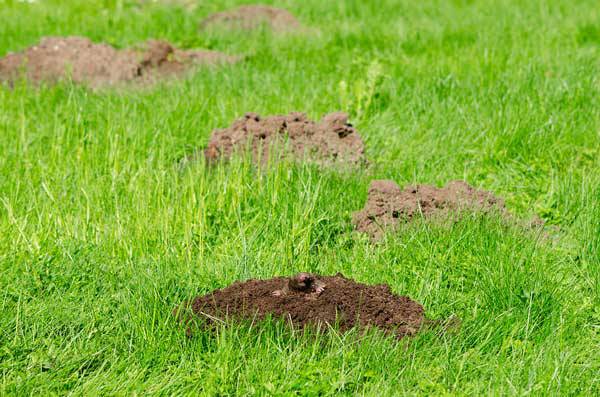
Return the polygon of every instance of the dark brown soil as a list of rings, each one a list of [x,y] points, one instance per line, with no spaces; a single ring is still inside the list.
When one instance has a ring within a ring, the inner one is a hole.
[[[165,41],[148,41],[142,50],[131,49],[119,50],[105,44],[97,44],[84,37],[45,37],[36,45],[18,53],[9,54],[0,59],[0,80],[12,82],[22,76],[32,83],[53,82],[68,78],[77,83],[88,84],[94,87],[120,84],[130,82],[152,82],[161,78],[181,75],[199,65],[211,65],[234,62],[238,58],[213,51],[178,50]]]
[[[228,11],[220,12],[211,15],[200,23],[200,29],[207,29],[215,27],[219,27],[229,29],[242,29],[249,30],[258,28],[261,26],[267,26],[277,32],[283,32],[295,30],[300,28],[300,24],[294,16],[289,12],[285,10],[265,5],[245,5]]]
[[[360,136],[348,121],[348,116],[344,113],[339,112],[325,115],[320,122],[310,121],[304,113],[292,113],[286,115],[262,117],[254,113],[248,113],[242,118],[235,121],[231,127],[214,131],[207,147],[204,152],[205,157],[209,162],[221,159],[228,159],[236,152],[243,152],[250,147],[254,162],[265,163],[275,155],[280,156],[290,154],[297,159],[312,161],[322,164],[341,163],[353,165],[357,165],[364,162],[364,145]]]
[[[395,182],[389,180],[373,180],[369,188],[367,201],[363,210],[354,213],[353,222],[358,231],[367,233],[374,240],[380,239],[387,230],[394,230],[401,224],[409,221],[420,214],[427,218],[440,215],[446,215],[450,212],[475,211],[495,211],[504,212],[504,203],[502,199],[496,197],[490,192],[477,190],[463,181],[452,181],[442,188],[426,185],[407,186],[403,191]]]
[[[338,274],[334,276],[317,276],[306,273],[301,273],[291,278],[280,277],[267,280],[250,280],[243,282],[237,282],[225,288],[184,303],[183,308],[191,308],[194,318],[200,319],[200,324],[207,326],[226,319],[245,320],[263,319],[268,315],[288,321],[295,327],[317,326],[324,330],[329,325],[338,327],[343,332],[355,328],[377,327],[400,338],[414,335],[425,324],[424,309],[420,304],[406,297],[393,294],[387,285],[368,285],[357,283]],[[185,311],[178,308],[174,313],[185,319],[182,315]]]

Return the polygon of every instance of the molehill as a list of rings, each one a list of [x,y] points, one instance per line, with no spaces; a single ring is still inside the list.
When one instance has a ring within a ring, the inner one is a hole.
[[[214,130],[204,154],[205,158],[210,162],[220,159],[228,159],[236,152],[244,152],[250,148],[252,157],[255,162],[264,164],[275,157],[290,155],[295,159],[314,162],[325,165],[337,164],[358,165],[364,163],[364,144],[360,136],[354,127],[348,123],[348,117],[346,113],[338,112],[325,115],[320,122],[310,121],[304,113],[294,112],[287,115],[262,117],[255,113],[247,113],[244,117],[237,120],[229,128]]]
[[[489,212],[494,211],[504,213],[505,209],[503,200],[486,191],[477,190],[463,181],[452,181],[442,188],[426,185],[420,185],[408,186],[403,190],[394,182],[390,180],[375,180],[370,183],[367,201],[363,209],[353,214],[353,222],[357,231],[367,233],[374,241],[378,240],[388,231],[393,231],[403,223],[409,222],[421,213],[426,219],[438,216],[447,216],[450,212],[477,211]]]
[[[251,280],[235,283],[227,287],[193,299],[175,310],[181,321],[188,323],[188,333],[193,335],[193,329],[189,326],[192,318],[196,319],[202,327],[209,327],[220,320],[246,320],[263,319],[268,316],[288,321],[293,327],[301,329],[311,325],[327,331],[329,325],[338,327],[342,333],[356,327],[360,329],[376,327],[399,338],[415,335],[425,323],[423,306],[407,297],[394,294],[387,285],[365,285],[346,278],[340,274],[333,276],[320,276],[307,273],[301,273],[290,278],[278,277],[266,280]],[[186,314],[186,309],[191,309],[192,317]]]
[[[116,49],[110,45],[94,43],[86,37],[43,37],[39,44],[17,53],[11,53],[0,59],[0,81],[6,81],[13,84],[16,79],[23,77],[32,83],[55,82],[69,78],[76,83],[87,84],[93,87],[122,84],[130,82],[141,83],[151,83],[163,78],[180,76],[200,65],[212,65],[235,62],[240,58],[215,51],[193,50],[181,50],[164,41],[150,40],[138,49]]]
[[[295,30],[300,28],[300,24],[294,16],[290,12],[286,10],[265,5],[245,5],[230,10],[216,13],[209,16],[200,23],[200,29],[211,29],[217,27],[228,29],[237,29],[250,30],[265,26],[276,32],[283,32]]]

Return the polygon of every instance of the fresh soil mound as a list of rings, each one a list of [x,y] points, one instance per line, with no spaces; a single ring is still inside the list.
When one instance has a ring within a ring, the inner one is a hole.
[[[220,12],[211,15],[200,23],[200,29],[207,29],[215,27],[219,27],[229,29],[239,29],[250,30],[258,28],[261,26],[267,26],[277,32],[282,32],[294,30],[300,28],[300,24],[294,16],[289,12],[285,10],[265,5],[245,5],[228,11]]]
[[[373,180],[369,188],[367,201],[363,210],[354,213],[353,222],[358,231],[367,233],[374,241],[382,237],[386,230],[394,230],[401,224],[409,221],[419,214],[428,217],[446,214],[450,212],[471,211],[494,211],[504,212],[504,203],[502,199],[496,197],[490,192],[477,190],[463,181],[452,181],[442,188],[426,185],[407,186],[403,191],[395,182],[389,180]]]
[[[129,82],[152,82],[157,79],[180,75],[199,65],[210,65],[234,62],[238,58],[213,51],[178,50],[165,41],[148,41],[142,50],[131,49],[119,50],[105,44],[97,44],[84,37],[44,37],[37,45],[18,53],[12,53],[0,59],[0,80],[12,82],[22,76],[32,83],[53,82],[68,78],[77,83],[88,84],[94,87],[119,84]]]
[[[243,282],[237,282],[225,288],[184,303],[184,308],[191,309],[194,316],[199,319],[202,325],[210,325],[220,320],[231,319],[243,320],[264,319],[267,315],[289,321],[297,328],[303,328],[307,326],[318,326],[337,325],[342,332],[355,328],[377,327],[400,338],[414,335],[424,324],[425,319],[423,306],[407,297],[393,294],[387,285],[368,285],[357,283],[338,274],[334,276],[318,276],[306,273],[301,273],[291,278],[280,277],[267,280],[250,280]],[[182,310],[176,309],[175,314],[181,316]]]
[[[342,112],[332,113],[324,116],[320,122],[310,121],[305,114],[295,112],[285,115],[262,117],[254,113],[248,113],[242,118],[235,121],[231,127],[214,131],[207,147],[204,152],[205,158],[210,162],[219,159],[228,159],[236,152],[243,152],[250,147],[254,162],[266,163],[275,154],[280,155],[291,154],[294,158],[316,162],[321,164],[342,163],[357,165],[364,162],[364,144],[359,134],[348,122],[348,115]]]

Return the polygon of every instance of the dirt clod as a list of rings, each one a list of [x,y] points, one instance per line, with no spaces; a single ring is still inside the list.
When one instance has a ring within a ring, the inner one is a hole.
[[[291,31],[300,28],[300,24],[294,16],[289,11],[265,5],[245,5],[230,10],[216,13],[209,16],[200,23],[200,29],[207,29],[215,27],[220,27],[228,29],[240,29],[249,30],[258,28],[264,25],[276,32],[282,32]]]
[[[310,121],[304,113],[293,112],[287,115],[263,117],[255,113],[247,113],[244,117],[237,120],[228,128],[213,131],[210,141],[204,152],[205,157],[209,162],[221,159],[228,159],[237,151],[242,152],[250,146],[254,162],[266,163],[275,154],[280,156],[290,154],[297,159],[312,161],[320,164],[343,163],[353,165],[364,163],[364,144],[359,134],[348,122],[348,115],[341,112],[332,113],[324,116],[320,122]]]
[[[413,335],[420,330],[425,320],[423,306],[407,297],[393,294],[388,285],[367,285],[355,282],[339,274],[332,276],[319,276],[306,273],[301,273],[291,278],[281,277],[265,280],[250,280],[243,282],[237,282],[225,288],[184,303],[184,308],[191,308],[193,315],[199,319],[201,324],[210,325],[216,321],[228,319],[263,319],[268,315],[290,321],[294,327],[319,326],[323,329],[330,325],[337,325],[342,332],[355,328],[377,327],[400,338]],[[184,312],[178,308],[175,313],[180,315]]]
[[[88,84],[93,87],[121,84],[129,82],[151,83],[157,79],[181,75],[196,66],[235,62],[238,58],[213,51],[179,50],[164,41],[150,40],[140,49],[128,49],[120,50],[106,44],[96,44],[87,38],[74,36],[72,37],[46,37],[41,39],[40,43],[21,52],[9,54],[0,59],[0,81],[7,81],[11,83],[22,76],[32,83],[53,82],[69,78],[75,83]]]
[[[420,213],[425,217],[430,217],[447,214],[448,212],[471,211],[504,211],[504,204],[503,200],[486,191],[477,190],[463,181],[452,181],[442,188],[426,185],[407,186],[403,191],[395,182],[388,180],[373,180],[368,191],[368,198],[364,208],[353,215],[353,223],[358,231],[367,233],[374,240],[380,239],[387,230],[393,231],[401,224],[409,221]]]

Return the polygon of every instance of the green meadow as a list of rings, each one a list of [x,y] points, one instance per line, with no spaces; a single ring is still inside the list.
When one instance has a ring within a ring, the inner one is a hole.
[[[201,68],[187,78],[142,88],[92,90],[69,82],[38,87],[25,82],[0,86],[0,395],[333,395],[389,396],[394,395],[600,395],[600,8],[597,1],[437,0],[266,1],[291,11],[306,28],[299,33],[275,34],[264,28],[251,32],[219,30],[198,32],[198,23],[209,14],[235,7],[240,1],[153,1],[0,0],[0,57],[36,44],[42,36],[80,35],[121,48],[153,38],[164,39],[181,48],[207,48],[244,56],[244,61],[218,68]],[[171,313],[180,302],[241,280],[294,274],[300,271],[329,275],[339,272],[365,284],[387,283],[394,292],[421,302],[430,319],[460,318],[461,328],[447,334],[428,330],[400,342],[375,331],[319,334],[296,331],[279,322],[222,325],[216,332],[199,332],[190,339]],[[212,168],[199,161],[179,168],[179,160],[206,145],[213,129],[226,127],[247,111],[267,115],[301,111],[315,119],[337,110],[345,110],[365,141],[369,167],[344,170],[283,161],[259,169],[241,156]],[[392,179],[402,186],[419,183],[441,186],[457,178],[502,197],[512,217],[472,215],[451,224],[418,219],[376,244],[352,230],[352,213],[363,208],[372,179]],[[546,221],[543,229],[523,227],[534,216]]]

